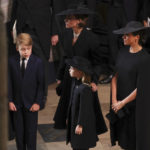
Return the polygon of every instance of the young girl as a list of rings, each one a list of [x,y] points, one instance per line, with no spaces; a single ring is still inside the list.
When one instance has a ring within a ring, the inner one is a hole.
[[[86,59],[82,57],[78,56],[76,56],[72,58],[74,59],[69,59],[68,58],[67,63],[71,66],[69,70],[70,76],[75,79],[74,80],[72,84],[72,88],[68,112],[67,125],[67,145],[70,141],[72,149],[75,150],[87,150],[92,147],[96,147],[96,142],[98,139],[96,131],[96,121],[94,108],[94,104],[93,93],[90,85],[91,81],[91,74],[92,74],[90,62]]]

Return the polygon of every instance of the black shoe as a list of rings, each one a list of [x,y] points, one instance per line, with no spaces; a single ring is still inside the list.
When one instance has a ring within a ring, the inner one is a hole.
[[[111,82],[113,75],[109,75],[108,77],[103,79],[104,80],[99,81],[100,84],[107,84]]]

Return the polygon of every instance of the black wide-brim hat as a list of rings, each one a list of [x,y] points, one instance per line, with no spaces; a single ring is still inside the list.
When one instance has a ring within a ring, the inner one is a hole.
[[[60,16],[75,15],[90,15],[96,13],[92,11],[85,6],[86,5],[80,4],[72,4],[70,5],[69,5],[68,9],[61,12],[55,15]]]
[[[87,59],[80,56],[75,56],[71,59],[67,59],[66,62],[67,64],[75,68],[76,68],[81,71],[85,73],[85,74],[92,75],[93,71],[92,73],[92,68],[91,64]]]
[[[128,23],[126,23],[128,24],[124,27],[120,29],[116,30],[113,31],[114,34],[126,34],[131,33],[142,30],[149,29],[149,27],[145,27],[141,22],[136,21],[132,21]]]

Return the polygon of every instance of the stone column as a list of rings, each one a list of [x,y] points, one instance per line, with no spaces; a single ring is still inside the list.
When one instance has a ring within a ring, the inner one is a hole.
[[[8,112],[8,108],[7,91],[7,54],[6,37],[6,32],[4,22],[4,18],[0,7],[0,150],[7,150],[7,143],[8,137],[7,132],[8,128],[7,124]],[[0,1],[0,5],[1,7],[1,0]]]

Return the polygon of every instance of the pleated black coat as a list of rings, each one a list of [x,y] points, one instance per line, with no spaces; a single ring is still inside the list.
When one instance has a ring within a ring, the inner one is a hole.
[[[145,56],[143,63],[142,62],[139,66],[137,88],[136,108],[136,150],[149,150],[150,148],[150,140],[149,142],[150,136],[150,117],[149,119],[150,110],[149,105],[150,107],[150,87],[149,89],[150,82],[150,78],[149,80],[150,74],[150,68],[149,70],[150,62],[150,55],[146,55],[148,56]]]
[[[138,93],[136,99],[127,104],[122,110],[124,111],[124,116],[120,118],[114,123],[110,123],[110,127],[111,139],[112,145],[115,145],[117,140],[120,146],[124,149],[128,149],[137,150],[137,146],[138,147],[145,144],[149,146],[149,142],[146,140],[149,140],[143,137],[149,137],[149,129],[146,122],[149,124],[149,118],[148,121],[145,112],[149,110],[142,106],[146,103],[142,100],[146,99],[147,101],[146,102],[148,106],[148,101],[146,92],[147,92],[147,81],[149,84],[149,78],[146,78],[147,75],[146,70],[142,69],[147,67],[149,65],[149,61],[147,61],[147,58],[150,58],[149,55],[144,49],[136,53],[130,53],[128,47],[127,47],[123,49],[119,53],[116,65],[116,70],[118,74],[117,81],[117,100],[122,100],[126,97],[137,88]],[[150,148],[141,148],[139,150],[147,150]],[[143,139],[142,139],[140,134],[142,134]],[[148,74],[149,76],[149,72],[147,69]]]
[[[98,139],[96,131],[96,119],[94,107],[94,100],[93,93],[91,89],[92,88],[87,85],[83,84],[73,84],[71,95],[70,104],[69,102],[68,117],[67,136],[67,143],[70,142],[72,147],[76,149],[81,149],[90,148],[96,146],[96,142]],[[80,135],[75,134],[75,129],[77,125],[81,125],[83,128],[83,133]]]

